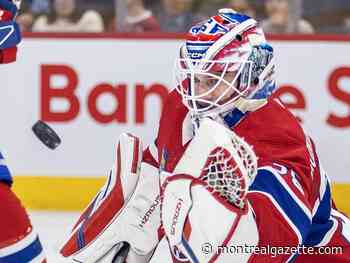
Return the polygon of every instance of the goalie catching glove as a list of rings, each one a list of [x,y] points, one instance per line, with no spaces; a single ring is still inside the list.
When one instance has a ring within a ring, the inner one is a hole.
[[[193,262],[246,262],[250,254],[224,254],[220,255],[219,246],[239,245],[246,244],[255,245],[258,241],[258,234],[255,221],[246,197],[250,185],[257,173],[257,159],[251,147],[242,139],[222,125],[210,119],[204,119],[200,124],[199,129],[175,169],[174,173],[170,175],[165,172],[161,174],[162,182],[162,222],[173,255],[178,261]],[[210,250],[203,250],[203,245],[210,245]]]

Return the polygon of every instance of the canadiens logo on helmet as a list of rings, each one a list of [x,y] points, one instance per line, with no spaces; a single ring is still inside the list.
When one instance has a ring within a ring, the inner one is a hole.
[[[188,35],[188,39],[186,43],[187,53],[188,57],[192,59],[202,59],[209,48],[220,38],[242,22],[251,18],[247,16],[237,13],[231,9],[219,9],[219,14],[210,18],[206,21],[199,23],[191,28]]]
[[[214,35],[220,33],[224,33],[228,32],[229,29],[224,26],[218,22],[221,20],[219,16],[214,16],[216,17],[211,18],[205,23],[201,23],[192,27],[190,30],[190,32],[194,35],[196,35],[202,33],[209,35]]]

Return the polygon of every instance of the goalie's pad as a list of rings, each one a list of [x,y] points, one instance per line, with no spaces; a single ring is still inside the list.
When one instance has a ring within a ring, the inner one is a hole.
[[[247,262],[250,253],[221,253],[224,251],[218,246],[229,246],[236,245],[241,246],[247,244],[253,246],[258,243],[258,232],[252,212],[246,198],[249,186],[256,176],[257,168],[257,159],[251,147],[242,139],[225,127],[209,119],[205,119],[201,123],[196,135],[187,148],[182,158],[176,167],[173,175],[168,176],[162,186],[163,197],[162,202],[162,216],[163,226],[169,242],[174,257],[180,261],[201,262]],[[161,177],[167,177],[164,173]]]
[[[61,253],[64,257],[69,257],[74,262],[98,262],[111,263],[116,254],[123,248],[120,242],[125,242],[130,245],[130,253],[128,262],[146,262],[158,242],[157,230],[160,224],[159,197],[159,183],[158,170],[146,163],[142,162],[142,146],[140,141],[137,137],[127,134],[122,134],[119,139],[117,146],[117,150],[115,164],[109,175],[108,179],[105,184],[84,212],[75,226],[69,239],[62,248]]]

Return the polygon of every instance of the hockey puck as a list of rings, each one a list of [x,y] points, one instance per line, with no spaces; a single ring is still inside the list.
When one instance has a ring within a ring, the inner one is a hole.
[[[38,139],[43,143],[49,148],[53,150],[56,149],[61,142],[61,139],[53,129],[43,121],[39,120],[33,125],[32,130]]]

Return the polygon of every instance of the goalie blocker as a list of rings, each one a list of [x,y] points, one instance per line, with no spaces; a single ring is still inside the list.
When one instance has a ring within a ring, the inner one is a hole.
[[[61,250],[61,254],[75,262],[100,262],[109,263],[113,262],[119,253],[125,253],[124,249],[126,245],[130,245],[127,262],[147,262],[158,242],[158,229],[160,225],[159,193],[158,182],[158,170],[153,160],[147,160],[147,149],[142,156],[142,145],[139,139],[129,134],[122,134],[119,139],[116,149],[116,156],[114,164],[109,173],[107,181],[90,204],[85,210],[74,227],[70,237]]]

